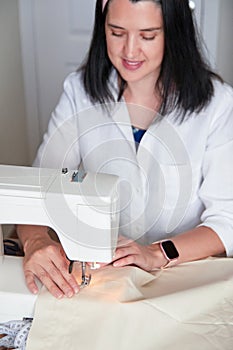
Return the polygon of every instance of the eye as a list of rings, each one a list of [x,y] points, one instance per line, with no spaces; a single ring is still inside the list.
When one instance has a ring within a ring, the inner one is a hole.
[[[155,39],[156,36],[154,35],[152,36],[142,36],[143,40],[151,41]]]
[[[160,29],[156,29],[151,31],[147,31],[143,32],[143,31],[140,33],[143,40],[151,41],[155,40],[157,36],[161,33],[162,33],[162,28],[158,28]]]
[[[123,35],[123,33],[121,32],[113,31],[111,32],[112,36],[118,37],[122,37]]]

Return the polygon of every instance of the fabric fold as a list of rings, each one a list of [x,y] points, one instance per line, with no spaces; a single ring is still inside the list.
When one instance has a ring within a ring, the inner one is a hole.
[[[126,350],[130,349],[139,350],[167,350],[170,346],[174,350],[182,348],[186,350],[193,350],[197,348],[208,350],[220,349],[231,350],[233,342],[233,317],[232,313],[233,297],[233,259],[217,258],[184,264],[165,270],[156,270],[152,274],[135,267],[116,268],[109,266],[93,271],[91,286],[82,289],[74,298],[58,300],[51,296],[47,290],[43,288],[37,300],[34,320],[28,337],[27,350],[40,350],[44,348],[48,350],[68,350]]]

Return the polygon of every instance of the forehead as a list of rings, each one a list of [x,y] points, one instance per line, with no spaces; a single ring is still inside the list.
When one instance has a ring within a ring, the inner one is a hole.
[[[163,23],[162,16],[161,7],[152,0],[148,0],[140,1],[133,3],[129,0],[111,0],[109,4],[108,11],[106,19],[107,23],[109,23],[124,27],[125,28],[142,28],[157,27],[161,27]]]

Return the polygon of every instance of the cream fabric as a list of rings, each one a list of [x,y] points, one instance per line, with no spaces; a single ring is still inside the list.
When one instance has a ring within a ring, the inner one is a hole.
[[[91,285],[83,289],[76,296],[71,299],[58,300],[51,296],[44,287],[37,300],[34,319],[27,343],[27,350],[61,350],[152,350],[156,349],[163,350],[167,349],[178,350],[182,349],[189,350],[213,350],[217,349],[232,350],[233,344],[233,260],[224,258],[206,260],[184,264],[167,270],[157,270],[150,274],[135,267],[115,268],[109,266],[99,270],[93,271]]]

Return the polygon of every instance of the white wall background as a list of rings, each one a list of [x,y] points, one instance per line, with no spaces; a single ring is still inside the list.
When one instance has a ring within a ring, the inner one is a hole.
[[[209,60],[213,67],[223,78],[227,82],[233,86],[233,42],[232,38],[233,30],[233,0],[197,0],[201,2],[202,11],[201,18],[202,34],[209,50]]]
[[[25,165],[30,164],[34,150],[32,146],[33,139],[41,138],[38,128],[39,122],[31,119],[32,112],[28,111],[25,99],[27,92],[24,88],[23,75],[23,69],[31,69],[24,61],[22,65],[19,19],[18,14],[19,6],[19,2],[25,0],[0,0],[0,164],[8,164]],[[222,75],[225,80],[233,86],[233,42],[232,38],[233,32],[233,0],[195,0],[200,3],[202,8],[201,21],[203,28],[203,33],[211,50],[211,62],[216,64],[216,70]],[[79,6],[85,6],[86,0],[74,0],[80,3]],[[36,96],[36,91],[31,91],[32,98]],[[33,52],[31,52],[32,57],[37,55]],[[24,34],[30,36],[30,31]],[[30,52],[30,44],[27,51]],[[56,5],[59,7],[59,0]],[[35,136],[33,134],[32,130],[34,130]]]
[[[24,90],[22,68],[19,31],[18,12],[18,0],[0,0],[0,164],[28,164],[28,158],[27,131],[25,112]]]
[[[217,44],[218,42],[217,53],[217,66],[220,72],[227,82],[229,82],[233,87],[233,0],[221,0],[219,3],[219,20],[218,33],[218,37]]]

